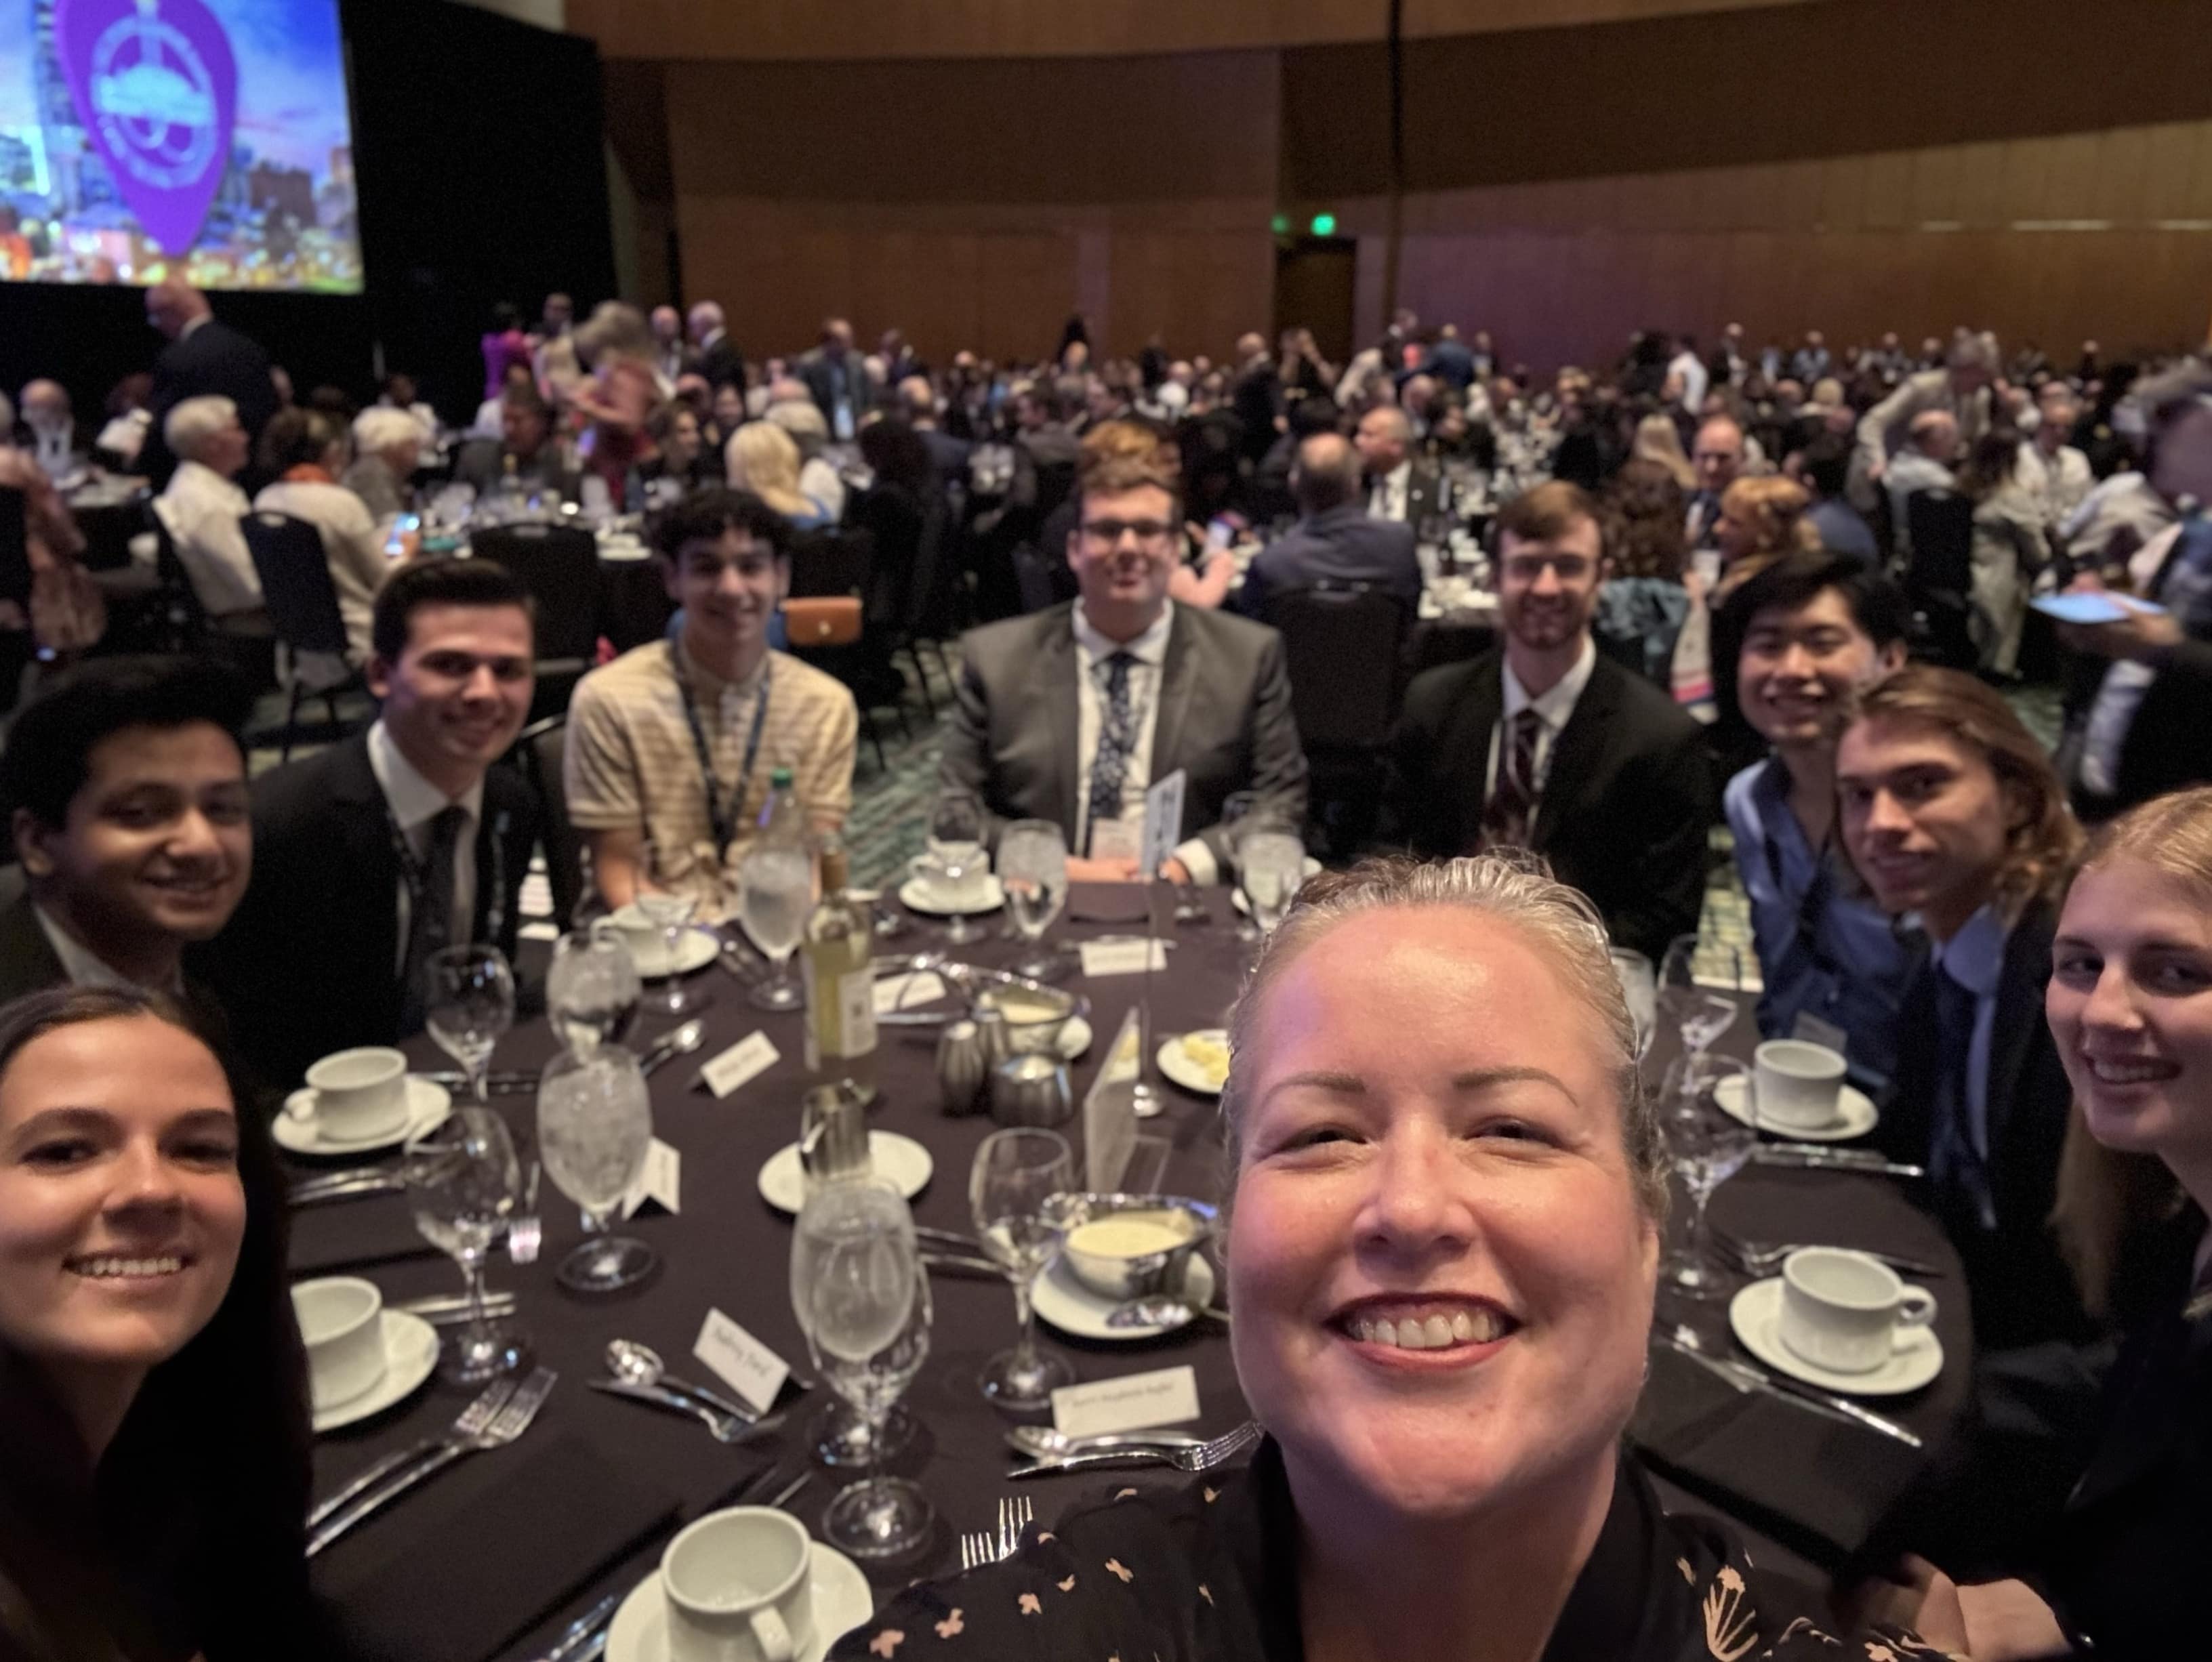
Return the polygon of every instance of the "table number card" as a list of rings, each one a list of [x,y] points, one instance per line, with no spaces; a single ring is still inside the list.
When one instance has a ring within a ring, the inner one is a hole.
[[[1201,1413],[1193,1368],[1183,1366],[1056,1389],[1051,1393],[1055,1428],[1065,1436],[1078,1436],[1120,1433],[1186,1422],[1199,1418]]]
[[[693,1355],[719,1376],[747,1404],[763,1415],[771,1409],[790,1371],[787,1363],[719,1309],[710,1307],[694,1347]]]
[[[757,1031],[744,1040],[724,1051],[704,1065],[700,1074],[717,1099],[724,1098],[775,1065],[781,1055],[763,1032]]]
[[[656,1137],[651,1140],[642,1171],[623,1202],[622,1214],[625,1219],[635,1217],[648,1200],[672,1215],[679,1214],[681,1156],[676,1149]]]
[[[1133,1089],[1139,1075],[1142,1031],[1140,1013],[1133,1008],[1127,1012],[1085,1097],[1083,1113],[1088,1187],[1094,1192],[1118,1192],[1138,1139]]]
[[[1158,876],[1180,841],[1187,778],[1185,770],[1178,769],[1147,789],[1139,858],[1139,870],[1147,880]]]

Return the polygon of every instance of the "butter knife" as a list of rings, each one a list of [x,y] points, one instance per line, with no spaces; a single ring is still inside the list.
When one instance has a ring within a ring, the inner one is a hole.
[[[1922,1165],[1893,1162],[1871,1151],[1842,1149],[1825,1145],[1782,1143],[1761,1144],[1755,1149],[1751,1158],[1757,1164],[1850,1171],[1869,1174],[1917,1179],[1926,1175]]]
[[[1923,1439],[1905,1427],[1844,1398],[1765,1371],[1750,1364],[1714,1356],[1692,1348],[1666,1334],[1653,1334],[1652,1341],[1704,1368],[1741,1392],[1766,1394],[1845,1423],[1872,1430],[1917,1449],[1923,1447]]]

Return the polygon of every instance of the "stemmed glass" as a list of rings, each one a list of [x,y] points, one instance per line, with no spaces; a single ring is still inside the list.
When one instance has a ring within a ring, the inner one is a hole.
[[[790,1268],[793,1307],[817,1369],[866,1421],[876,1456],[869,1476],[837,1494],[823,1516],[823,1534],[830,1543],[858,1557],[887,1557],[911,1550],[925,1538],[933,1522],[933,1508],[917,1484],[884,1476],[880,1467],[881,1431],[891,1408],[918,1373],[929,1350],[932,1310],[927,1272],[920,1262],[910,1211],[894,1187],[878,1179],[829,1184],[808,1198],[797,1220]]]
[[[1035,1345],[1032,1285],[1059,1251],[1065,1228],[1047,1202],[1074,1188],[1073,1154],[1066,1139],[1054,1130],[1020,1128],[995,1131],[981,1143],[970,1168],[969,1198],[977,1235],[987,1254],[1006,1269],[1013,1285],[1020,1330],[1016,1347],[991,1357],[979,1380],[984,1395],[1001,1407],[1024,1412],[1048,1406],[1053,1389],[1073,1382],[1074,1372],[1064,1360],[1041,1353]]]
[[[698,912],[702,881],[714,875],[701,868],[710,864],[705,856],[686,845],[655,840],[645,844],[641,864],[642,881],[635,894],[635,906],[663,933],[665,986],[648,1001],[647,1008],[672,1017],[688,1014],[707,1002],[705,995],[688,989],[678,969],[683,937]]]
[[[453,1337],[441,1359],[440,1374],[450,1382],[468,1385],[488,1380],[520,1364],[526,1347],[520,1333],[488,1316],[484,1303],[484,1270],[489,1247],[499,1239],[520,1203],[522,1174],[505,1123],[488,1107],[466,1107],[409,1142],[403,1156],[401,1174],[420,1234],[457,1260],[466,1281],[471,1318]]]
[[[1656,1033],[1657,1016],[1657,982],[1651,962],[1644,954],[1629,949],[1615,948],[1609,953],[1636,1034],[1636,1054],[1639,1061],[1648,1055]]]
[[[646,1080],[635,1054],[610,1042],[584,1052],[563,1053],[546,1067],[537,1098],[538,1150],[544,1169],[558,1189],[582,1209],[586,1237],[556,1268],[556,1280],[576,1290],[600,1294],[633,1284],[651,1272],[658,1259],[649,1246],[637,1239],[611,1235],[612,1217],[643,1171],[652,1138],[652,1116]]]
[[[1255,792],[1244,791],[1231,793],[1224,801],[1221,819],[1231,852],[1237,893],[1244,894],[1245,906],[1237,925],[1237,939],[1249,943],[1261,939],[1261,931],[1252,918],[1250,896],[1243,891],[1242,845],[1246,834],[1258,828],[1254,816],[1261,799]]]
[[[770,976],[750,989],[748,996],[756,1007],[770,1011],[794,1010],[803,1003],[803,993],[788,970],[789,961],[803,937],[813,897],[813,864],[804,848],[769,844],[756,847],[744,856],[738,872],[742,892],[741,919],[746,933],[771,964]]]
[[[1239,878],[1258,939],[1271,932],[1282,921],[1304,881],[1306,852],[1301,838],[1279,820],[1256,813],[1244,822],[1249,827],[1237,841],[1237,851]]]
[[[489,1064],[499,1038],[511,1027],[515,1012],[516,986],[507,960],[496,947],[480,943],[446,947],[431,955],[425,965],[425,1022],[433,1040],[461,1066],[470,1080],[472,1096],[479,1107],[488,1103],[487,1080]]]
[[[1670,943],[1657,974],[1656,1012],[1677,1028],[1686,1055],[1701,1060],[1710,1046],[1731,1027],[1738,1013],[1738,1000],[1726,992],[1714,990],[1710,983],[1717,978],[1732,989],[1741,986],[1741,955],[1735,949],[1718,944],[1701,947],[1698,936],[1686,933]]]
[[[985,818],[981,804],[973,792],[956,788],[939,792],[933,806],[928,840],[929,864],[942,876],[948,907],[958,906],[965,892],[965,881],[984,864]],[[950,944],[964,945],[980,938],[982,932],[963,911],[952,910],[946,924],[945,938]]]
[[[1023,820],[1008,826],[1001,834],[998,853],[999,873],[1016,926],[1030,953],[1015,966],[1015,974],[1034,980],[1048,980],[1065,972],[1065,965],[1056,954],[1042,945],[1042,938],[1064,903],[1068,888],[1066,843],[1060,826],[1045,820]]]
[[[548,1010],[553,1026],[573,1056],[586,1058],[602,1045],[614,1044],[627,1037],[635,1022],[641,999],[641,986],[634,957],[612,922],[602,917],[590,927],[562,935],[556,943],[547,981]]]
[[[1669,1254],[1662,1271],[1665,1284],[1690,1297],[1711,1301],[1726,1294],[1729,1272],[1712,1248],[1705,1213],[1713,1192],[1747,1163],[1757,1143],[1756,1130],[1724,1112],[1715,1101],[1715,1087],[1726,1078],[1745,1075],[1744,1064],[1729,1058],[1703,1058],[1686,1054],[1671,1065],[1661,1089],[1661,1119],[1673,1168],[1680,1177],[1692,1206],[1690,1226],[1680,1251]]]

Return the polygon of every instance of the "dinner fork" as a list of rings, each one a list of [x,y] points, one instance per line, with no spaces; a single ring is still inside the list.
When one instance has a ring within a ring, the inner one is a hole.
[[[1034,1505],[1027,1495],[1001,1497],[999,1506],[998,1559],[1002,1562],[1012,1557],[1019,1548],[1022,1532],[1034,1517]]]
[[[1104,1465],[1167,1465],[1187,1473],[1200,1473],[1221,1466],[1244,1451],[1263,1434],[1261,1426],[1249,1421],[1229,1432],[1194,1447],[1177,1448],[1137,1448],[1097,1451],[1042,1461],[1008,1473],[1011,1481]]]
[[[558,1377],[552,1370],[539,1367],[512,1395],[483,1430],[471,1439],[448,1437],[429,1458],[398,1478],[337,1513],[310,1536],[307,1550],[307,1556],[314,1556],[359,1523],[466,1454],[505,1446],[517,1440],[528,1428]]]
[[[445,1438],[428,1438],[377,1461],[343,1489],[314,1507],[307,1522],[311,1531],[393,1474],[438,1452],[447,1441],[470,1441],[482,1435],[514,1392],[514,1381],[504,1378],[494,1380],[458,1415]]]
[[[1802,1242],[1767,1246],[1753,1243],[1716,1228],[1711,1231],[1714,1243],[1737,1262],[1745,1273],[1758,1276],[1775,1271],[1792,1254],[1805,1248]],[[1874,1259],[1894,1271],[1908,1275],[1942,1276],[1942,1267],[1923,1261],[1869,1249],[1852,1247],[1844,1249]]]
[[[987,1531],[962,1534],[959,1538],[962,1569],[966,1572],[999,1562],[991,1534]]]

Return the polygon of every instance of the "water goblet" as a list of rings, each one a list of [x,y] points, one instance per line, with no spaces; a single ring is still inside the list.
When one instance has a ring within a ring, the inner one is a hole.
[[[1025,819],[1008,826],[1000,836],[998,858],[999,873],[1018,931],[1028,948],[1028,955],[1015,965],[1015,974],[1034,980],[1050,980],[1065,972],[1065,965],[1056,954],[1042,945],[1042,938],[1064,903],[1068,889],[1066,844],[1061,828],[1053,822]]]
[[[467,1073],[474,1101],[480,1106],[489,1102],[486,1084],[489,1064],[499,1038],[513,1025],[517,992],[512,971],[503,954],[494,945],[465,944],[444,948],[432,954],[425,963],[425,1026],[434,1040]]]
[[[633,1284],[651,1272],[658,1259],[644,1241],[611,1234],[612,1219],[643,1171],[652,1139],[652,1116],[646,1082],[637,1056],[621,1046],[607,1043],[586,1052],[558,1056],[545,1070],[537,1099],[538,1143],[544,1168],[560,1192],[581,1207],[587,1237],[556,1267],[556,1280],[578,1291],[600,1294]]]
[[[962,905],[963,883],[987,864],[983,844],[987,824],[981,804],[974,792],[952,788],[939,792],[933,807],[928,835],[928,863],[943,876],[950,906]],[[953,910],[946,924],[945,938],[950,944],[963,945],[980,938],[982,932],[962,911]]]
[[[471,1313],[466,1325],[451,1337],[441,1357],[439,1374],[449,1382],[472,1386],[518,1367],[527,1347],[518,1331],[489,1318],[484,1306],[484,1269],[490,1247],[501,1235],[521,1201],[522,1177],[513,1143],[504,1122],[489,1107],[467,1106],[409,1142],[403,1155],[401,1174],[418,1229],[424,1238],[454,1259],[465,1276]]]
[[[1074,1188],[1073,1155],[1066,1139],[1057,1131],[1037,1127],[998,1131],[985,1139],[975,1156],[969,1182],[971,1212],[983,1251],[1006,1271],[1013,1284],[1020,1334],[1015,1348],[991,1357],[980,1379],[982,1393],[1000,1406],[1020,1413],[1048,1407],[1052,1389],[1073,1382],[1073,1371],[1064,1360],[1041,1353],[1036,1346],[1031,1289],[1059,1250],[1066,1227],[1047,1203]]]
[[[1755,1129],[1728,1114],[1715,1101],[1715,1088],[1731,1077],[1748,1082],[1744,1065],[1729,1058],[1685,1056],[1662,1088],[1662,1125],[1672,1164],[1692,1202],[1691,1220],[1680,1250],[1669,1254],[1661,1271],[1663,1283],[1679,1293],[1698,1300],[1716,1300],[1728,1293],[1730,1272],[1713,1249],[1705,1215],[1713,1192],[1747,1162],[1758,1142]]]
[[[556,943],[547,981],[548,1011],[552,1024],[572,1055],[583,1058],[602,1046],[625,1040],[635,1023],[641,1000],[641,986],[635,959],[612,922],[602,917],[591,926],[564,934]]]
[[[804,848],[769,844],[755,848],[744,857],[738,873],[742,890],[741,920],[748,936],[770,963],[771,976],[750,990],[749,999],[757,1008],[773,1011],[793,1010],[803,1004],[803,992],[789,972],[790,959],[802,940],[813,900],[813,865]]]
[[[678,969],[683,937],[699,911],[702,889],[719,886],[719,874],[708,848],[654,840],[645,844],[635,904],[644,916],[662,931],[665,986],[647,1002],[654,1012],[675,1017],[689,1014],[707,1000],[687,988]]]
[[[1657,973],[1657,1012],[1677,1028],[1685,1052],[1701,1055],[1736,1019],[1742,980],[1741,954],[1735,949],[1720,943],[1702,943],[1696,934],[1686,934],[1671,941]]]

